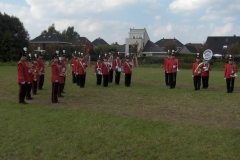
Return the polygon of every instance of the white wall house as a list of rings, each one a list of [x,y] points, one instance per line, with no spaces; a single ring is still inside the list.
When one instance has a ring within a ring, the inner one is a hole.
[[[125,54],[130,53],[132,53],[132,49],[131,45],[136,43],[137,41],[139,45],[138,47],[138,50],[142,48],[142,49],[144,48],[146,44],[149,39],[149,37],[145,28],[143,29],[132,29],[130,28],[129,36],[130,37],[126,38],[125,45]]]

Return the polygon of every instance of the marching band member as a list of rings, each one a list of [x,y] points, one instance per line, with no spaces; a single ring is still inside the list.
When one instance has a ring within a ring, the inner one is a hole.
[[[167,55],[167,56],[164,60],[164,65],[163,66],[165,74],[165,82],[166,86],[169,86],[169,73],[167,71],[167,64],[171,57],[171,54],[169,49]]]
[[[60,89],[61,93],[65,93],[64,90],[66,79],[66,72],[67,70],[65,62],[65,50],[63,50],[63,51],[60,62],[62,66],[62,70],[61,71],[63,75],[62,78],[63,76],[64,82]]]
[[[171,89],[175,88],[176,84],[177,72],[180,65],[180,64],[179,60],[175,58],[175,51],[173,50],[171,55],[171,59],[168,61],[167,66],[167,71],[169,74],[169,81],[170,89]]]
[[[115,73],[115,84],[119,85],[121,72],[122,72],[122,64],[120,58],[119,51],[118,53],[115,60],[113,62],[113,69]]]
[[[75,64],[75,68],[76,80],[77,85],[80,86],[79,81],[79,75],[78,71],[80,60],[80,54],[81,56],[80,52],[78,52]]]
[[[237,71],[237,67],[236,64],[234,64],[232,56],[230,55],[229,57],[228,64],[225,65],[224,74],[224,79],[226,79],[227,93],[232,93],[234,89],[234,84]]]
[[[103,58],[104,62],[102,63],[101,68],[103,79],[103,86],[106,87],[108,86],[109,79],[108,81],[109,76],[110,64],[109,64],[107,55],[105,53],[105,57]]]
[[[125,85],[126,87],[130,87],[131,81],[132,67],[133,67],[132,62],[129,62],[129,57],[127,54],[126,59],[126,60],[123,65],[123,70],[125,77]]]
[[[25,62],[27,59],[27,48],[25,47],[24,46],[23,51],[21,54],[21,57],[17,65],[18,75],[19,92],[18,96],[19,100],[19,104],[28,104],[25,101],[25,99],[27,87],[26,83],[29,81],[28,69],[25,63]]]
[[[193,63],[192,68],[192,74],[194,86],[195,90],[200,90],[201,82],[201,69],[197,70],[198,65],[199,67],[200,62],[200,58],[199,53],[197,53],[196,60],[196,61],[197,62]]]
[[[64,83],[65,70],[64,69],[61,60],[62,62],[62,57],[58,57],[58,64],[59,72],[58,87],[58,97],[64,97],[62,94],[62,90]]]
[[[71,56],[73,57],[70,61],[70,63],[72,71],[72,82],[75,83],[76,83],[76,77],[75,72],[75,68],[77,56],[76,55],[76,50],[75,53]]]
[[[109,71],[109,83],[112,83],[113,77],[113,67],[112,69],[113,65],[112,67],[113,60],[113,56],[110,52],[109,55],[108,61],[110,66]]]
[[[37,83],[38,75],[37,77],[38,72],[37,63],[37,55],[35,54],[33,58],[33,60],[32,64],[33,62],[32,69],[33,82],[32,87],[32,92],[34,95],[37,94]]]
[[[59,55],[55,54],[53,56],[53,61],[51,65],[51,74],[52,90],[52,103],[58,103],[58,88],[60,76],[58,64],[58,56]]]
[[[31,59],[31,55],[30,53],[27,59],[26,64],[26,65],[28,69],[29,81],[26,85],[27,85],[26,95],[26,99],[28,100],[32,100],[33,98],[31,96],[31,92],[33,80],[32,67]]]
[[[204,61],[202,66],[201,69],[202,84],[204,86],[201,88],[206,89],[207,89],[209,85],[209,71],[211,70],[210,65],[208,61]]]
[[[94,70],[97,80],[97,85],[101,85],[102,79],[102,73],[101,68],[102,62],[101,64],[100,54],[99,56],[96,63],[95,64]]]
[[[39,53],[39,58],[37,59],[37,63],[39,71],[39,73],[37,74],[39,74],[38,89],[40,90],[44,89],[41,87],[43,87],[44,81],[44,72],[45,72],[44,68],[44,64],[42,59],[43,57],[43,52],[41,51],[40,55]]]
[[[80,88],[84,88],[85,84],[86,74],[86,70],[87,64],[84,62],[83,57],[84,59],[83,54],[82,52],[79,58],[81,58],[78,60],[80,60],[78,64],[78,69],[77,69],[79,77],[79,82]]]

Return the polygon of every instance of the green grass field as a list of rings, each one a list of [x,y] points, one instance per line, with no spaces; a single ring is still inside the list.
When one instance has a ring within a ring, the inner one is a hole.
[[[238,76],[235,81],[235,89],[233,93],[227,95],[223,71],[215,70],[210,71],[209,89],[196,91],[194,89],[190,70],[179,69],[176,88],[171,90],[164,83],[164,73],[161,67],[139,67],[133,69],[132,82],[131,87],[125,87],[122,74],[120,85],[110,83],[108,88],[96,85],[96,81],[92,66],[88,68],[85,88],[80,88],[71,82],[71,76],[67,77],[64,96],[58,104],[51,104],[51,96],[50,69],[46,67],[44,90],[38,91],[38,95],[33,96],[34,100],[28,101],[28,105],[18,105],[18,96],[17,71],[16,66],[0,66],[0,159],[89,159],[158,159],[239,159],[240,155],[240,85]]]

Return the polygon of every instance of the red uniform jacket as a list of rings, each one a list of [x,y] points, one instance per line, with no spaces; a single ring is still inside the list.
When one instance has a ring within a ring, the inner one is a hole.
[[[58,65],[59,73],[59,81],[58,79],[59,83],[59,84],[63,84],[64,83],[64,79],[65,75],[63,71],[63,66],[62,65]]]
[[[194,64],[193,62],[192,69],[192,75],[197,76],[201,76],[201,69],[197,72],[199,73],[195,73],[195,71],[198,66],[201,62],[195,62]]]
[[[60,76],[58,64],[53,62],[51,65],[51,72],[52,70],[51,78],[51,82],[55,82],[56,80],[59,81],[60,80]]]
[[[33,64],[32,69],[32,71],[33,81],[37,81],[37,77],[38,71],[37,64]]]
[[[86,73],[86,67],[87,67],[86,63],[82,62],[84,61],[79,61],[77,67],[77,73],[80,75],[85,75]]]
[[[209,71],[211,70],[210,65],[208,62],[207,64],[203,64],[201,68],[201,76],[209,76]]]
[[[73,57],[70,61],[71,68],[74,73],[75,71],[75,63],[76,61]]]
[[[61,71],[64,76],[65,77],[66,77],[66,73],[65,75],[67,69],[66,66],[65,62],[63,60],[61,61],[62,67]]]
[[[20,60],[17,65],[18,73],[18,83],[24,82],[28,83],[26,82],[30,82],[29,77],[28,71],[28,67],[26,65],[24,61]]]
[[[170,59],[169,58],[165,58],[164,61],[164,66],[163,64],[164,71],[167,71],[167,64]]]
[[[118,68],[121,67],[122,67],[121,60],[119,59],[115,59],[113,62],[113,69],[114,71],[118,71]]]
[[[109,67],[110,67],[108,63],[109,62],[103,62],[101,66],[102,74],[103,75],[109,75]]]
[[[224,78],[228,78],[235,77],[234,74],[237,73],[237,66],[234,64],[227,64],[225,65],[224,74]]]
[[[101,72],[101,64],[102,66],[101,62],[96,62],[94,68],[94,73],[97,74],[98,74],[98,70],[99,68]]]
[[[131,64],[128,62],[124,62],[123,67],[123,72],[126,74],[131,74],[132,72],[132,64]]]
[[[29,65],[27,66],[28,70],[29,80],[31,84],[33,81],[33,75],[32,70],[33,72],[32,68],[32,65]],[[26,65],[27,65],[27,64],[26,63]]]
[[[178,59],[169,59],[168,63],[167,64],[167,68],[166,68],[168,73],[176,73],[178,68],[180,67],[180,63]]]
[[[44,74],[45,72],[44,68],[44,64],[41,58],[38,58],[37,60],[37,64],[39,71],[40,72]]]

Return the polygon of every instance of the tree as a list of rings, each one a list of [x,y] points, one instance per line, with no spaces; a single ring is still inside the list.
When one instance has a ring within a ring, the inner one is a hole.
[[[165,43],[164,46],[164,51],[168,52],[166,51],[171,50],[169,51],[175,50],[176,52],[177,48],[177,44],[173,41],[169,41]]]
[[[80,37],[80,36],[75,30],[74,32],[74,27],[72,26],[73,27],[68,27],[66,31],[65,28],[62,32],[62,36],[63,36],[68,40],[70,40],[74,37]]]
[[[208,49],[208,44],[207,43],[203,43],[203,46],[199,46],[197,47],[197,51],[201,56],[205,50]]]
[[[10,16],[5,13],[3,15],[0,11],[0,29],[1,27],[0,36],[1,37],[0,44],[0,61],[4,61],[5,62],[7,61],[18,60],[23,49],[23,47],[28,47],[29,45],[29,35],[27,31],[24,27],[22,22],[16,17],[14,16]]]
[[[47,30],[43,30],[41,33],[41,34],[46,33],[56,33],[60,34],[60,32],[55,29],[55,24],[53,24],[47,28],[49,29]]]
[[[236,55],[240,54],[240,48],[238,42],[233,44],[232,44],[228,46],[227,51],[227,53],[232,55]]]
[[[139,44],[137,40],[136,42],[131,45],[132,51],[133,54],[134,52],[135,56],[137,55],[140,55],[142,51],[142,48],[139,47]]]
[[[118,52],[117,47],[113,45],[109,45],[105,44],[107,45],[100,45],[94,48],[94,53],[96,53],[98,55],[104,55],[106,52],[108,54],[110,52]]]

